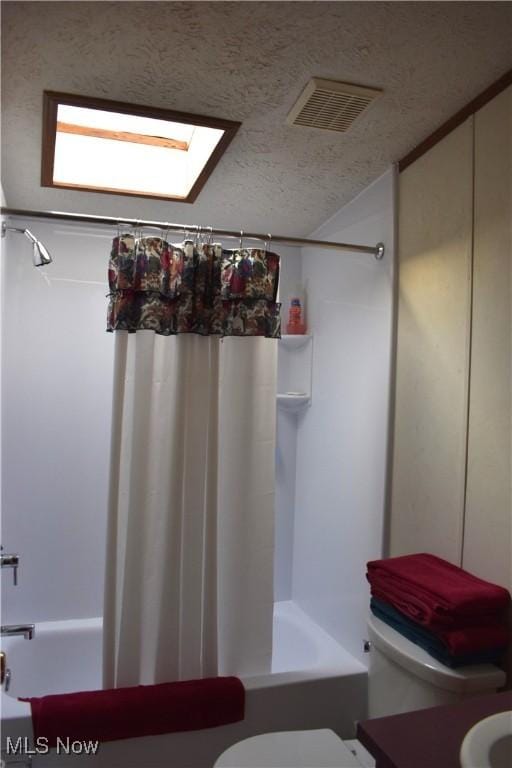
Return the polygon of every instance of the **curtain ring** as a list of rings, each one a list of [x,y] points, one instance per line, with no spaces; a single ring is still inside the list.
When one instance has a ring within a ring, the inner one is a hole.
[[[142,245],[142,239],[141,220],[135,220],[133,226],[134,249],[133,254],[133,277],[134,281],[137,269],[137,265],[140,253],[139,250]]]
[[[121,243],[121,223],[119,220],[117,223],[117,231],[118,249],[117,254],[118,258],[120,256],[121,248],[120,249]]]

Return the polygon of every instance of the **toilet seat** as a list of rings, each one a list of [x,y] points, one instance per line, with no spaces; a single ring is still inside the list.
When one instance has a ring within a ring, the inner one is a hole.
[[[338,736],[331,729],[267,733],[246,739],[227,749],[214,764],[214,768],[285,768],[361,768],[361,764]]]

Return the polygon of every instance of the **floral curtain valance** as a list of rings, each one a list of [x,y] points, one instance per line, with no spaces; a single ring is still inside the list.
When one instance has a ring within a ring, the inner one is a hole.
[[[203,335],[280,337],[280,304],[276,301],[279,276],[279,255],[259,249],[223,250],[220,245],[194,245],[190,240],[179,246],[173,245],[158,237],[135,237],[131,235],[122,235],[113,239],[109,268],[109,284],[110,288],[107,331],[125,330],[131,332],[150,330],[163,335],[173,335],[181,333],[197,333]]]

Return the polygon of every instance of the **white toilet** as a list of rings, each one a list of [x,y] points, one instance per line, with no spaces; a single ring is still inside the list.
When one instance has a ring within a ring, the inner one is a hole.
[[[438,705],[453,704],[471,696],[493,692],[505,684],[505,672],[490,663],[455,669],[446,667],[372,614],[368,620],[368,633],[370,644],[368,717],[372,718],[401,713]],[[355,740],[343,741],[331,729],[293,731],[263,734],[249,738],[234,745],[224,752],[215,763],[214,768],[323,768],[368,768],[376,764],[361,744]]]

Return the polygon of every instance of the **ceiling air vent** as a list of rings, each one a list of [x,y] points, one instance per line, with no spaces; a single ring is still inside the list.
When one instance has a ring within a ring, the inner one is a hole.
[[[316,78],[312,78],[305,88],[295,105],[290,112],[287,118],[289,124],[343,132],[347,131],[353,123],[369,105],[381,92],[380,90],[335,81]]]

